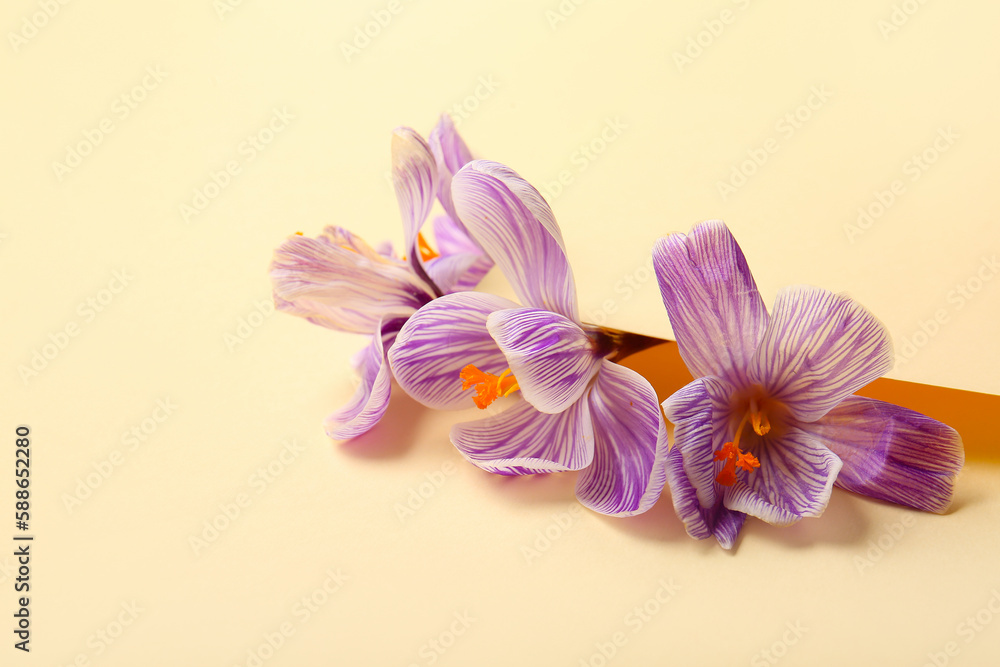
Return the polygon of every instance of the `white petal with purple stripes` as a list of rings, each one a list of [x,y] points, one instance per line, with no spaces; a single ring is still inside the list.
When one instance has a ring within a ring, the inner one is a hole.
[[[714,452],[727,437],[725,420],[717,415],[705,386],[705,379],[694,381],[676,392],[663,403],[664,413],[674,425],[674,443],[667,456],[665,471],[675,511],[684,523],[688,534],[698,539],[715,537],[722,547],[729,549],[734,545],[746,515],[723,506],[719,485],[714,481],[720,466],[714,459]]]
[[[402,328],[388,355],[393,374],[402,389],[422,404],[435,409],[461,409],[473,406],[474,389],[463,391],[460,371],[471,363],[484,372],[498,375],[508,368],[506,359],[487,330],[487,319],[491,312],[516,306],[513,302],[498,296],[471,292],[461,292],[438,298],[422,308],[410,318]]]
[[[954,429],[927,416],[899,406],[859,396],[850,396],[819,420],[803,427],[842,459],[843,465],[835,485],[860,494],[930,512],[944,513],[951,503],[956,477],[964,462],[964,451],[961,437]]]
[[[316,239],[294,235],[276,249],[270,272],[276,306],[281,310],[329,328],[349,332],[371,334],[382,320],[408,316],[431,299],[430,288],[402,263],[378,253],[359,238],[340,228],[329,227]]]
[[[429,137],[429,145],[436,161],[438,180],[437,196],[448,216],[456,217],[451,195],[451,183],[454,175],[467,163],[473,159],[471,152],[466,144],[457,131],[450,116],[446,113],[441,116]]]
[[[557,414],[581,398],[601,364],[601,359],[595,356],[591,341],[579,326],[562,316],[549,311],[533,308],[517,308],[493,312],[487,320],[488,330],[505,356],[525,399],[541,412]]]
[[[538,412],[527,401],[517,400],[511,407],[496,415],[476,421],[457,424],[451,429],[451,441],[470,462],[490,472],[513,475],[579,470],[590,464],[594,454],[594,434],[586,401],[579,401],[563,412],[555,415]]]
[[[810,422],[820,418],[849,395],[885,373],[892,367],[893,355],[891,340],[886,327],[864,307],[849,297],[811,286],[796,286],[782,289],[777,296],[770,323],[749,369],[750,380],[763,386],[771,398],[781,401],[798,421]]]
[[[325,421],[325,429],[331,439],[344,440],[356,437],[366,432],[380,420],[388,405],[391,389],[391,375],[384,351],[386,347],[391,347],[397,334],[393,333],[383,337],[379,326],[379,332],[373,337],[369,346],[354,358],[360,378],[360,383],[349,403],[329,415]]]
[[[664,414],[675,426],[675,443],[690,448],[691,455],[685,455],[683,472],[694,488],[700,507],[709,508],[718,504],[720,497],[714,480],[721,466],[715,462],[713,453],[728,439],[728,421],[725,414],[712,401],[713,394],[722,395],[732,387],[726,381],[716,378],[701,378],[690,383],[676,392],[663,403]],[[710,439],[704,440],[705,432],[709,433]],[[688,444],[687,439],[689,432],[692,444]]]
[[[470,236],[463,226],[446,214],[435,217],[433,224],[434,239],[440,256],[430,260],[425,265],[427,273],[443,293],[473,290],[493,266],[493,262]]]
[[[432,259],[425,263],[424,267],[429,277],[444,294],[463,291],[471,291],[476,287],[492,266],[492,261],[480,252],[443,255]]]
[[[433,223],[433,234],[438,252],[443,256],[464,253],[484,253],[478,245],[469,235],[465,227],[448,215],[442,215],[435,216]]]
[[[827,506],[834,482],[841,467],[841,460],[813,436],[793,425],[785,425],[786,431],[779,436],[759,436],[745,431],[740,446],[757,457],[760,467],[751,472],[739,471],[737,483],[730,487],[724,487],[724,503],[728,508],[754,516],[774,525],[789,525],[804,517],[819,517]]]
[[[706,221],[695,226],[689,234],[673,234],[659,240],[653,250],[654,265],[662,296],[681,355],[694,377],[712,375],[722,377],[739,386],[746,385],[746,369],[768,324],[768,314],[741,249],[724,223],[720,221]]]
[[[602,361],[600,371],[587,398],[594,432],[594,461],[581,473],[576,486],[576,494],[581,503],[594,511],[613,516],[630,516],[646,512],[659,499],[665,482],[665,463],[668,447],[665,425],[661,416],[655,392],[649,382],[633,370],[608,361]]]
[[[537,191],[507,166],[478,159],[465,165],[453,179],[452,194],[457,214],[474,238],[501,269],[523,305],[550,310],[580,324],[574,278],[567,259],[560,232],[548,205]]]
[[[437,178],[436,162],[430,148],[420,135],[409,127],[399,127],[394,130],[391,143],[392,165],[391,169],[393,183],[404,227],[404,245],[405,253],[414,258],[418,257],[416,248],[417,236],[433,205],[436,196]]]

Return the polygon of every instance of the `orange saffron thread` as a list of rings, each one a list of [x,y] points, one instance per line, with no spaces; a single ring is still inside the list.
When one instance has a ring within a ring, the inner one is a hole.
[[[738,427],[733,441],[727,442],[718,450],[714,454],[714,460],[719,461],[725,460],[726,462],[716,478],[716,482],[724,486],[733,486],[737,480],[736,471],[737,467],[749,473],[760,466],[759,460],[752,454],[741,450],[738,443],[748,419],[752,418],[754,425],[754,431],[761,435],[769,431],[770,427],[766,417],[756,409],[755,401],[751,402],[751,410],[745,414]]]
[[[432,249],[421,233],[418,233],[418,248],[420,253],[421,259],[425,262],[440,256],[439,253]]]
[[[505,370],[498,376],[480,370],[474,364],[469,364],[460,371],[463,391],[475,387],[476,393],[473,399],[478,408],[485,409],[498,398],[507,396],[520,389],[516,379],[509,369]]]

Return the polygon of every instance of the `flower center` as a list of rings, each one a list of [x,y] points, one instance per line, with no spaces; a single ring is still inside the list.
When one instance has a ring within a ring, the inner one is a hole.
[[[421,233],[418,233],[418,248],[420,253],[421,259],[425,262],[440,256],[439,253],[432,249]]]
[[[460,371],[460,377],[463,383],[462,390],[467,390],[474,386],[477,394],[472,398],[479,409],[484,409],[500,397],[505,397],[520,389],[517,381],[509,368],[497,376],[478,369],[475,365],[469,364]]]
[[[758,459],[753,455],[740,449],[739,442],[744,429],[749,421],[756,434],[762,436],[768,433],[771,428],[767,415],[759,409],[755,399],[751,397],[749,409],[745,413],[737,428],[733,441],[727,442],[718,450],[713,453],[716,461],[725,461],[723,468],[716,477],[716,482],[724,486],[733,486],[737,480],[736,473],[737,466],[748,473],[761,466]]]

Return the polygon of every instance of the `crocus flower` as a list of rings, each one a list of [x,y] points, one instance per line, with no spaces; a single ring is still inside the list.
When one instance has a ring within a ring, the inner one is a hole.
[[[339,227],[328,227],[316,239],[294,234],[276,250],[271,272],[276,308],[334,330],[371,335],[371,343],[354,357],[353,364],[361,380],[352,401],[326,418],[326,431],[332,439],[348,439],[362,434],[376,424],[386,410],[391,392],[391,376],[386,357],[404,321],[422,306],[444,293],[473,288],[493,264],[454,217],[450,192],[451,176],[472,156],[446,114],[431,133],[430,145],[411,128],[397,128],[392,137],[392,176],[404,226],[404,258],[396,258],[388,245],[376,251],[360,238]],[[420,231],[437,197],[446,213],[434,221],[436,252],[424,238]]]
[[[559,227],[542,195],[510,169],[494,162],[472,161],[455,174],[450,191],[457,215],[507,278],[521,304],[490,294],[471,292],[450,294],[428,303],[407,321],[388,355],[393,373],[402,388],[419,402],[436,409],[484,408],[499,399],[505,404],[495,415],[455,425],[450,440],[469,461],[488,471],[507,475],[582,470],[575,493],[582,504],[608,515],[629,515],[646,511],[660,495],[665,479],[666,431],[652,386],[638,374],[609,360],[616,348],[605,331],[580,322],[575,286]]]
[[[715,537],[724,548],[731,548],[748,514],[776,525],[788,525],[804,517],[817,517],[824,511],[834,485],[867,496],[931,512],[945,512],[951,500],[955,478],[965,458],[961,438],[952,428],[912,410],[852,394],[890,369],[894,358],[890,338],[885,326],[852,298],[814,287],[798,286],[781,289],[769,316],[739,246],[722,221],[708,221],[695,226],[689,235],[674,234],[659,240],[654,250],[654,263],[663,298],[684,362],[696,379],[662,403],[666,417],[675,425],[674,442],[667,459],[667,475],[675,509],[693,538]]]

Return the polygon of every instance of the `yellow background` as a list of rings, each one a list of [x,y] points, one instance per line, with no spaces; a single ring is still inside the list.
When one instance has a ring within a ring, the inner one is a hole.
[[[751,520],[734,555],[686,537],[666,498],[645,516],[617,521],[576,510],[572,475],[527,479],[494,478],[461,461],[446,439],[456,415],[428,412],[397,392],[383,425],[353,443],[330,443],[321,420],[354,391],[348,359],[364,341],[268,311],[270,254],[287,234],[341,224],[375,242],[402,235],[388,176],[390,130],[405,123],[426,135],[442,111],[450,111],[476,155],[507,163],[545,192],[563,229],[585,315],[621,328],[669,338],[669,325],[647,263],[654,239],[707,218],[725,218],[741,243],[768,304],[782,284],[809,283],[852,294],[887,323],[902,354],[891,377],[999,394],[996,176],[1000,6],[989,2],[609,2],[268,2],[264,0],[164,3],[15,0],[0,12],[4,134],[0,207],[3,433],[12,470],[15,425],[32,428],[32,653],[23,656],[7,633],[0,664],[251,665],[263,654],[265,665],[596,665],[614,648],[609,664],[925,664],[933,654],[953,665],[990,665],[1000,649],[1000,600],[998,469],[975,463],[963,471],[952,515],[927,516],[835,491],[826,516],[779,530]],[[15,604],[12,555],[0,556],[0,608],[9,620]],[[862,230],[857,209],[878,210],[879,198],[891,203]],[[741,169],[751,174],[725,197],[719,187]],[[190,215],[196,191],[215,193],[204,209]],[[491,274],[483,288],[505,290],[501,276]],[[248,134],[269,140],[260,150],[247,148]],[[0,505],[13,513],[13,484]]]

